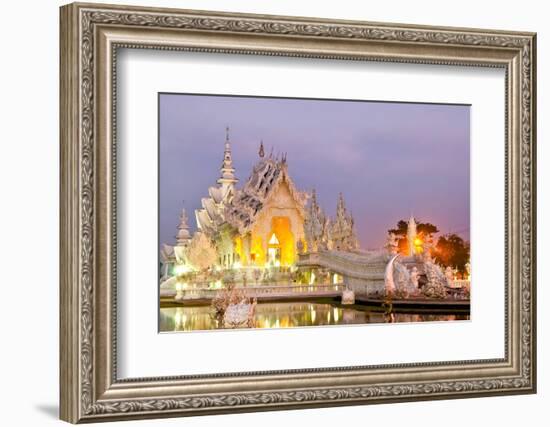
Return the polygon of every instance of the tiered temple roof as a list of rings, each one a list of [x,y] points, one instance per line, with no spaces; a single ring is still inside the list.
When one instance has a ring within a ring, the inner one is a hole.
[[[188,246],[191,240],[191,236],[189,231],[188,218],[187,214],[185,209],[182,209],[180,216],[180,222],[178,226],[178,232],[176,238],[177,246]]]
[[[274,191],[282,182],[286,183],[288,189],[291,195],[296,202],[296,205],[302,216],[305,216],[304,208],[306,200],[306,195],[298,191],[289,175],[285,155],[280,159],[274,159],[271,155],[267,158],[263,158],[263,143],[260,150],[260,160],[254,167],[250,176],[242,190],[237,191],[231,202],[226,206],[225,215],[227,221],[242,233],[246,232],[253,224],[258,215],[269,201]]]
[[[208,189],[209,196],[201,199],[202,208],[195,211],[196,220],[198,228],[209,236],[213,235],[225,221],[225,206],[230,203],[236,191],[235,184],[239,181],[235,176],[235,170],[232,163],[231,147],[229,137],[229,128],[226,128],[226,138],[224,148],[224,156],[220,170],[220,178],[217,180],[218,186],[213,186]]]
[[[221,175],[217,182],[218,186],[209,187],[208,196],[201,200],[202,208],[195,211],[198,229],[213,239],[226,224],[242,235],[249,232],[263,209],[267,205],[281,183],[285,184],[304,222],[306,238],[311,250],[324,250],[333,248],[339,250],[353,250],[359,246],[355,233],[353,217],[347,212],[342,194],[341,193],[338,200],[336,217],[331,221],[318,206],[314,191],[306,212],[307,193],[298,191],[288,173],[286,154],[275,157],[271,154],[265,157],[263,141],[261,142],[258,154],[260,159],[254,166],[251,174],[242,189],[234,188],[238,181],[232,162],[230,139],[227,132],[224,149],[224,157],[220,171]]]

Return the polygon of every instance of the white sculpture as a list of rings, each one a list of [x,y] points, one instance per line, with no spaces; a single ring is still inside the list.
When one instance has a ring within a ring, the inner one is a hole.
[[[401,294],[406,295],[409,293],[410,285],[410,275],[406,267],[401,263],[396,261],[394,264],[394,276],[395,280],[396,288]]]
[[[396,234],[392,232],[391,231],[388,235],[386,243],[386,247],[389,253],[393,255],[397,254],[398,250],[398,238]]]
[[[428,282],[423,288],[422,290],[425,295],[431,298],[441,298],[441,299],[446,297],[446,289],[447,279],[445,275],[442,271],[440,267],[433,262],[429,261],[430,262],[425,262],[424,266]]]
[[[204,232],[196,232],[192,239],[188,249],[188,257],[190,264],[198,270],[203,270],[217,263],[217,252]]]
[[[395,292],[396,288],[393,275],[393,266],[395,261],[399,256],[399,254],[397,254],[392,257],[386,266],[384,277],[385,283],[385,289],[386,293],[391,293]]]
[[[251,327],[256,306],[256,302],[249,303],[246,299],[237,304],[230,304],[227,308],[224,315],[224,327],[229,328],[234,328]]]
[[[355,295],[353,291],[349,289],[345,289],[342,293],[342,299],[341,297],[342,305],[347,305],[356,303],[355,302]]]
[[[414,266],[411,271],[410,275],[410,279],[411,289],[414,293],[418,290],[419,277],[419,273],[418,270],[416,266]]]

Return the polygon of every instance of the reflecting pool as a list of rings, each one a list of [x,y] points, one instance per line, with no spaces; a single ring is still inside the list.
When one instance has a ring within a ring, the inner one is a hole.
[[[377,323],[469,320],[469,314],[417,312],[394,312],[390,318],[379,309],[373,307],[356,305],[350,306],[343,306],[337,303],[299,302],[282,302],[280,303],[261,303],[257,305],[254,318],[255,322],[255,328],[280,328],[316,326]],[[159,328],[161,332],[221,329],[221,322],[216,319],[210,306],[184,306],[180,307],[164,307],[160,309],[160,323]]]

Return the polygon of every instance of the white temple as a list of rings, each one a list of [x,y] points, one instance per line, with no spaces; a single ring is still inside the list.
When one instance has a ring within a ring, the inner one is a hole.
[[[336,217],[330,220],[318,205],[315,192],[309,193],[297,189],[289,173],[286,153],[280,156],[266,156],[262,140],[258,154],[259,158],[245,184],[239,189],[233,164],[229,129],[226,129],[223,159],[216,185],[208,188],[208,196],[201,199],[201,208],[194,211],[198,232],[191,238],[185,212],[181,214],[175,246],[164,245],[161,255],[163,263],[177,263],[182,259],[191,264],[189,260],[201,258],[194,251],[217,254],[212,260],[210,267],[225,268],[252,266],[293,266],[297,260],[297,254],[307,249],[333,249],[341,251],[349,251],[358,248],[353,218],[347,211],[342,193],[338,198]],[[186,257],[175,256],[176,248],[185,248]],[[201,269],[205,266],[189,265],[195,269]]]
[[[276,287],[293,283],[345,285],[345,302],[353,301],[356,293],[377,298],[387,295],[403,298],[413,297],[446,298],[449,289],[456,284],[449,269],[447,276],[431,257],[429,237],[419,238],[416,221],[411,214],[407,224],[407,246],[400,254],[398,236],[390,232],[385,247],[373,250],[360,250],[356,234],[354,218],[346,207],[343,194],[338,195],[335,218],[329,217],[320,206],[315,188],[309,192],[299,190],[291,178],[286,154],[279,156],[265,155],[263,140],[260,144],[257,161],[244,185],[240,186],[233,163],[229,130],[226,129],[223,157],[219,177],[201,200],[201,207],[195,211],[197,230],[191,237],[185,208],[181,212],[174,246],[164,244],[160,252],[162,265],[160,283],[161,295],[173,295],[181,300],[183,288],[188,286],[187,279],[192,278],[194,286],[218,289],[225,283],[232,283],[244,287],[249,283],[261,283]]]

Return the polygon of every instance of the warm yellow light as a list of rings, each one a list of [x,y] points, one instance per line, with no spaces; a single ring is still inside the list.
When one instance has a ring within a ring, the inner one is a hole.
[[[191,271],[191,269],[188,265],[184,264],[179,264],[175,266],[174,270],[176,274],[177,275],[181,275],[187,273]]]
[[[291,225],[290,218],[285,216],[272,217],[270,235],[269,233],[268,247],[277,248],[278,252],[278,258],[283,266],[290,266],[294,264],[295,260],[295,253],[296,249],[295,240]]]
[[[242,238],[239,236],[234,239],[234,251],[237,256],[237,259],[243,263],[245,265],[249,262],[245,255],[243,247],[243,242]]]
[[[417,246],[421,246],[423,242],[422,241],[421,239],[417,237],[417,238],[414,239],[414,245]]]
[[[174,317],[175,325],[175,329],[177,330],[181,327],[182,315],[181,311],[179,310],[177,310],[175,314],[175,319]]]
[[[182,284],[178,282],[177,284],[176,282],[176,291],[180,292],[182,289]]]
[[[242,264],[238,261],[237,260],[234,264],[233,262],[233,269],[240,269],[242,268]]]
[[[253,234],[251,238],[251,245],[250,250],[252,263],[257,266],[263,266],[266,261],[266,256],[264,246],[264,242],[260,236]]]
[[[276,260],[274,264],[276,266],[274,267],[279,267],[281,266],[281,262],[278,260]]]

